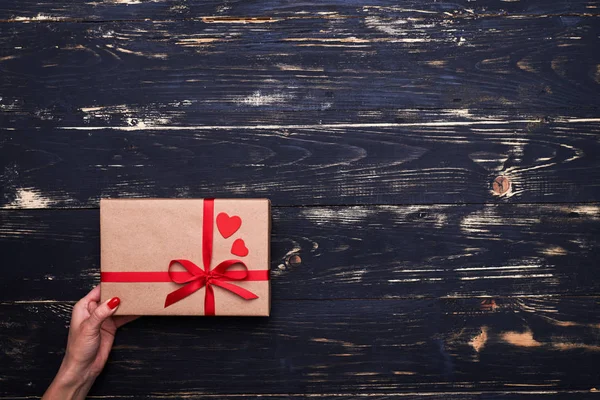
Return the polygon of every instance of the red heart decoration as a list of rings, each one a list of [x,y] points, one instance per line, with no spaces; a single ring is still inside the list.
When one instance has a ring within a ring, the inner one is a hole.
[[[217,215],[216,221],[218,229],[221,234],[225,239],[231,236],[241,227],[242,221],[239,216],[234,216],[230,217],[227,213],[222,212]]]
[[[243,257],[247,256],[249,252],[248,248],[245,246],[245,242],[241,239],[237,239],[232,243],[231,253],[238,256]]]

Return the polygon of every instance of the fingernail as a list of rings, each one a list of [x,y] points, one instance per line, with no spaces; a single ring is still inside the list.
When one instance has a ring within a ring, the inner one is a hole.
[[[113,297],[108,303],[109,308],[111,309],[115,309],[120,303],[120,298],[118,297]]]

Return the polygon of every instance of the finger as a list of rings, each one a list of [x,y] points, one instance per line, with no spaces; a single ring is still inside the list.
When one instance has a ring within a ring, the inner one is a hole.
[[[93,313],[98,306],[98,303],[95,301],[90,301],[88,304],[88,311],[90,315]]]
[[[85,299],[89,304],[89,301],[96,301],[96,302],[100,301],[100,285],[96,285],[83,299]]]
[[[89,326],[94,333],[99,333],[103,322],[112,316],[117,309],[120,303],[120,299],[118,297],[114,297],[106,301],[99,305],[95,308],[93,313],[89,316],[88,322]]]
[[[117,328],[118,328],[130,322],[139,318],[139,316],[116,316],[118,317],[114,317],[113,319]]]
[[[89,292],[89,293],[80,300],[79,300],[75,306],[75,307],[79,308],[88,309],[88,305],[91,301],[95,301],[96,302],[100,301],[100,287],[99,285],[95,287]]]
[[[107,360],[111,351],[113,343],[114,343],[114,338],[115,338],[113,334],[104,334],[106,335],[101,335],[100,345],[98,349],[97,358],[101,360]]]

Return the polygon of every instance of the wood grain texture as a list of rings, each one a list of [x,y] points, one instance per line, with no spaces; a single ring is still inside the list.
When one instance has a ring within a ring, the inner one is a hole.
[[[597,359],[600,346],[597,323],[600,311],[598,297],[533,299],[523,298],[496,300],[494,308],[487,307],[478,299],[455,299],[320,301],[275,301],[271,318],[266,319],[254,318],[143,318],[124,327],[118,336],[108,365],[93,391],[95,395],[138,395],[142,393],[151,397],[188,392],[217,394],[298,393],[387,393],[427,391],[535,390],[589,390],[597,386],[597,370],[591,367]],[[63,351],[70,304],[55,302],[21,304],[3,303],[0,307],[0,325],[2,396],[40,394],[58,365]]]
[[[50,208],[97,207],[100,197],[269,197],[275,205],[494,203],[596,201],[600,195],[597,183],[599,178],[600,122],[571,121],[517,120],[486,122],[474,118],[460,123],[429,124],[425,121],[388,126],[312,125],[253,128],[129,131],[110,129],[94,130],[24,129],[3,132],[0,147],[0,205],[5,208]],[[511,181],[510,191],[499,197],[493,190],[494,179],[501,174]]]
[[[527,391],[495,391],[471,393],[467,392],[408,392],[393,394],[367,393],[354,393],[348,394],[342,393],[332,394],[262,394],[258,396],[254,394],[217,395],[200,392],[168,393],[148,395],[142,398],[177,400],[186,400],[192,398],[234,400],[253,400],[258,397],[269,400],[300,400],[308,397],[323,400],[340,400],[357,399],[380,400],[487,400],[529,400],[533,399],[554,400],[572,399],[583,400],[597,400],[600,396],[600,392],[596,390],[574,391],[554,391],[531,390]],[[113,395],[107,396],[93,395],[86,398],[93,399],[101,399],[120,400],[137,399],[141,396],[133,395]],[[0,396],[0,399],[23,400],[40,398],[39,396],[9,397]]]
[[[281,20],[267,24],[237,24],[196,21],[87,23],[56,22],[0,24],[0,66],[3,76],[0,86],[3,126],[134,126],[141,128],[157,125],[217,125],[215,118],[241,125],[263,124],[275,118],[288,118],[281,112],[302,111],[334,116],[338,111],[370,113],[395,112],[400,119],[402,112],[417,109],[457,110],[464,115],[483,109],[528,111],[542,116],[575,115],[587,111],[599,115],[600,52],[596,51],[600,17],[549,17],[446,19],[426,16],[413,20],[406,16],[391,17],[368,15],[354,18],[333,19],[322,17]],[[308,123],[317,124],[323,118],[314,118]]]
[[[34,398],[42,393],[61,361],[71,306],[99,280],[98,200],[102,197],[270,197],[274,202],[272,247],[273,315],[270,319],[143,318],[125,327],[119,334],[109,365],[93,390],[91,399],[147,398],[292,399],[531,399],[598,399],[600,290],[597,267],[600,258],[599,145],[600,131],[600,4],[593,0],[449,1],[329,0],[322,1],[74,0],[7,0],[0,3],[0,252],[3,258],[0,283],[0,399]]]
[[[308,395],[303,393],[287,394],[235,394],[231,395],[215,394],[208,394],[204,392],[187,391],[182,393],[174,392],[146,395],[140,398],[147,398],[171,400],[186,400],[192,398],[234,400],[253,400],[257,398],[272,400],[300,400],[308,397],[323,400],[342,400],[357,399],[380,400],[510,400],[530,400],[534,399],[553,400],[573,399],[582,400],[597,400],[600,396],[600,390],[591,390],[569,391],[562,390],[558,391],[530,390],[526,391],[504,391],[468,392],[407,392],[392,394],[370,393],[353,393],[319,394],[313,393]],[[140,399],[139,395],[93,395],[86,398],[91,399],[102,399],[119,400]],[[15,396],[7,397],[0,395],[0,399],[20,400],[39,399],[39,396]]]
[[[558,204],[554,205],[451,206],[447,205],[421,206],[402,206],[277,208],[273,209],[272,272],[274,302],[285,299],[374,299],[440,297],[578,295],[600,295],[596,269],[600,254],[600,206],[587,204]],[[0,285],[0,301],[77,300],[99,281],[99,231],[97,210],[80,210],[64,211],[34,210],[30,211],[5,211],[0,214],[0,250],[6,266]],[[288,262],[291,254],[301,256],[299,266]]]
[[[417,16],[425,14],[432,15],[463,17],[478,17],[484,15],[505,16],[515,14],[537,15],[560,14],[598,14],[597,1],[581,0],[570,1],[534,0],[515,1],[489,0],[473,2],[468,0],[448,1],[403,1],[400,6],[397,1],[383,0],[339,0],[294,2],[277,0],[265,1],[247,1],[163,0],[142,1],[138,0],[109,0],[89,2],[82,2],[74,0],[5,0],[0,6],[0,20],[17,22],[74,19],[90,21],[145,19],[161,20],[170,19],[198,18],[209,16],[226,19],[234,17],[254,17],[256,22],[270,18],[301,18],[307,15],[348,16],[360,16],[367,12],[379,11],[387,13],[410,12]],[[229,23],[243,22],[243,20],[229,19]],[[248,18],[247,24],[253,21]]]

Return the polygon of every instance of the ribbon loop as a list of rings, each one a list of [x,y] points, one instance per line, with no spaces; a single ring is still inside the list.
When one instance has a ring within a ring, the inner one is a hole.
[[[197,279],[202,274],[205,272],[192,262],[188,260],[182,259],[177,259],[175,260],[171,260],[168,269],[169,276],[172,281],[176,283],[181,284],[187,283]],[[179,264],[185,268],[189,276],[188,278],[180,279],[182,276],[182,271],[172,271],[171,269],[174,264]]]
[[[247,278],[248,274],[248,269],[246,265],[243,261],[239,260],[227,260],[220,263],[215,268],[210,271],[214,276],[218,276],[225,277],[229,280],[243,280]],[[244,268],[242,270],[238,270],[228,271],[228,269],[236,265],[240,265]]]

